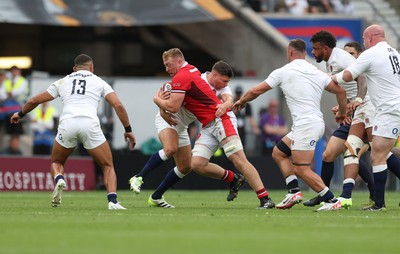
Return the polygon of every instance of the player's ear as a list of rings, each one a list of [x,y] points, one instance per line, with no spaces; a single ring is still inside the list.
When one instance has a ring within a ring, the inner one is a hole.
[[[92,72],[93,74],[94,70],[94,65],[92,62],[89,67],[90,72]]]

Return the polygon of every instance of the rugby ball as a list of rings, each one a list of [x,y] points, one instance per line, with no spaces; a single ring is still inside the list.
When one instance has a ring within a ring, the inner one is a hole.
[[[168,91],[166,92],[171,92],[172,88],[172,84],[168,82],[164,83],[162,87],[161,88],[161,89],[163,92]]]

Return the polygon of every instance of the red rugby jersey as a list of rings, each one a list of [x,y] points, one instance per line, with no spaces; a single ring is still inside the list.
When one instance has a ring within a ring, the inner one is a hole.
[[[215,93],[205,81],[201,77],[201,73],[195,66],[185,63],[177,73],[172,79],[172,93],[184,93],[185,97],[183,103],[186,108],[195,115],[197,119],[201,122],[203,127],[209,123],[216,118],[216,105],[221,103]],[[226,113],[220,118],[230,118]]]

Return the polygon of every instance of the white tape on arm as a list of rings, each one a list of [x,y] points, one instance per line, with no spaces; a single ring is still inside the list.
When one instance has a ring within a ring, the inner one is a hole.
[[[342,85],[348,83],[343,80],[343,75],[344,71],[342,71],[340,72],[335,75],[337,83]]]

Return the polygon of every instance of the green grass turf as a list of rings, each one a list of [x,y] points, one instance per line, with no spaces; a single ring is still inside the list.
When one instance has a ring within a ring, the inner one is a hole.
[[[327,212],[314,212],[314,208],[309,208],[299,204],[288,210],[257,210],[258,200],[252,191],[241,191],[238,198],[232,202],[225,202],[227,191],[171,191],[167,193],[166,200],[178,208],[173,209],[149,208],[147,202],[150,191],[143,191],[138,197],[127,191],[120,191],[118,200],[130,210],[124,211],[107,211],[106,191],[80,192],[64,192],[62,207],[52,208],[50,204],[50,192],[0,192],[0,254],[23,253],[55,253],[59,254],[84,253],[200,253],[341,253],[399,253],[400,211],[398,204],[400,200],[399,193],[390,192],[386,193],[387,212],[368,212],[359,210],[368,199],[365,192],[354,192],[352,209]],[[277,204],[285,195],[285,191],[270,191],[271,196]],[[314,192],[303,192],[305,199],[313,197]]]

